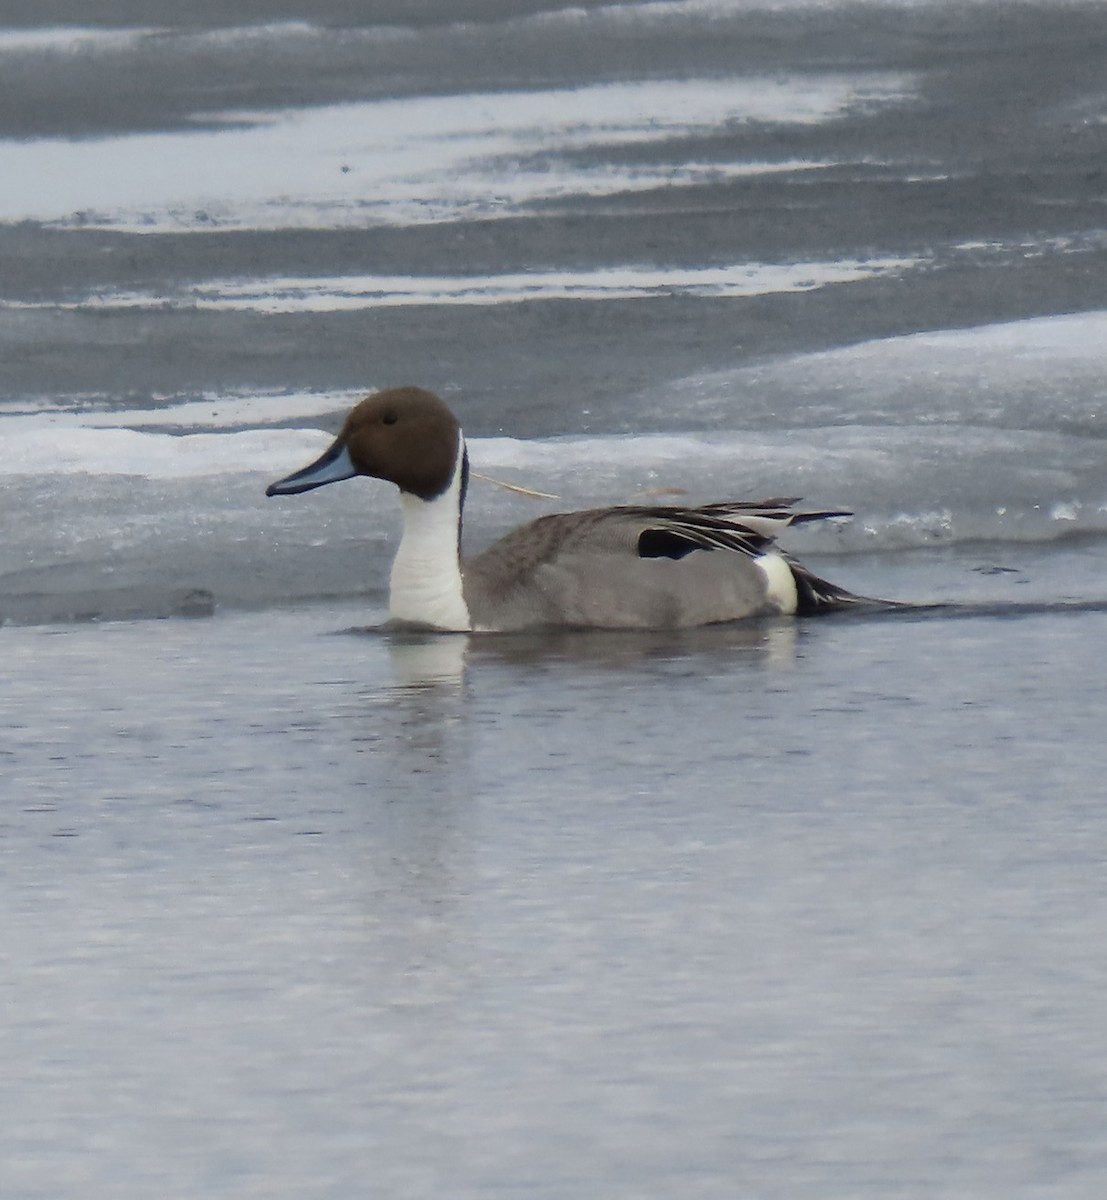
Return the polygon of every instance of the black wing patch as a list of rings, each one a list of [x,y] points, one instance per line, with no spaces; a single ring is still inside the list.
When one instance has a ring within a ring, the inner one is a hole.
[[[679,560],[696,550],[726,550],[755,558],[774,543],[778,531],[792,524],[852,515],[840,510],[795,511],[792,506],[799,501],[789,497],[758,502],[725,502],[689,509],[670,507],[637,508],[627,507],[615,511],[649,521],[637,539],[637,553],[640,558],[664,558]]]
[[[785,512],[767,511],[753,506],[713,505],[697,509],[628,509],[622,510],[649,519],[650,523],[639,535],[636,549],[639,557],[681,559],[693,551],[721,549],[755,557],[774,541],[774,537],[750,527],[738,518],[737,511],[743,511],[749,515],[785,521],[793,514]]]
[[[701,545],[682,534],[672,530],[651,528],[643,531],[638,538],[637,553],[640,558],[664,558],[679,560],[698,549],[711,549]]]

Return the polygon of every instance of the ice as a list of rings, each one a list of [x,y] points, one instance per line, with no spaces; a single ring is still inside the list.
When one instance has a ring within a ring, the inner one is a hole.
[[[770,360],[757,365],[685,379],[640,397],[643,418],[678,405],[690,423],[806,426],[814,423],[923,425],[950,424],[1080,433],[1100,437],[1107,436],[1107,311],[1095,311],[869,341],[843,349]]]
[[[11,447],[4,448],[6,505],[0,519],[0,616],[22,620],[142,611],[156,615],[208,593],[212,604],[272,605],[310,597],[373,594],[379,599],[399,533],[395,489],[375,481],[351,481],[299,497],[267,500],[265,483],[311,461],[331,440],[325,431],[302,429],[173,435],[118,429],[84,429],[38,438],[27,435],[13,472]],[[466,543],[473,548],[543,512],[622,502],[678,502],[788,494],[856,510],[855,521],[807,527],[789,536],[788,546],[799,554],[886,551],[987,540],[1015,544],[1107,531],[1107,441],[1052,434],[934,428],[833,427],[811,430],[801,439],[788,432],[547,440],[473,439],[471,452],[474,470],[556,494],[557,501],[534,501],[474,479],[466,512]],[[38,470],[23,470],[36,454]]]
[[[149,479],[171,479],[277,470],[290,455],[318,454],[330,438],[318,430],[250,430],[237,432],[197,433],[181,436],[127,429],[99,429],[61,426],[57,423],[37,427],[5,422],[6,437],[0,452],[0,475],[61,479],[70,475],[137,476]]]
[[[390,99],[293,110],[233,113],[236,125],[224,129],[67,140],[0,141],[0,174],[6,181],[0,200],[0,220],[32,219],[152,231],[169,228],[267,228],[374,222],[404,224],[494,213],[558,195],[603,194],[699,180],[728,171],[727,164],[619,168],[558,159],[572,150],[658,142],[747,120],[805,124],[829,120],[861,102],[891,102],[911,91],[910,77],[887,73],[852,75],[832,74],[614,83],[534,91]]]
[[[159,32],[156,28],[148,27],[103,29],[75,26],[50,26],[39,28],[13,29],[0,29],[0,55],[35,54],[71,55],[130,49],[144,37]]]
[[[1104,395],[1107,313],[1100,312],[880,341],[682,381],[625,401],[638,429],[648,429],[651,403],[688,418],[686,431],[535,439],[472,437],[469,446],[473,471],[556,495],[544,501],[521,497],[474,477],[466,510],[466,541],[470,549],[543,512],[602,505],[792,496],[854,511],[854,521],[816,524],[790,533],[787,546],[799,554],[888,553],[979,544],[1016,547],[1107,533],[1107,444]],[[204,608],[202,603],[266,605],[319,596],[381,595],[400,528],[393,489],[376,481],[353,481],[298,497],[265,499],[265,483],[308,463],[328,445],[353,392],[194,399],[153,412],[88,408],[61,413],[35,412],[32,404],[1,418],[0,473],[7,501],[0,515],[0,616],[18,619]]]
[[[874,258],[778,264],[746,262],[714,267],[684,268],[631,265],[579,271],[535,271],[502,275],[456,276],[375,276],[275,277],[245,280],[213,279],[193,285],[175,297],[149,292],[100,293],[61,303],[29,302],[10,306],[84,309],[179,308],[276,313],[316,313],[430,305],[497,305],[539,300],[616,300],[680,294],[719,298],[803,291],[900,272],[918,265],[919,260],[906,258]]]

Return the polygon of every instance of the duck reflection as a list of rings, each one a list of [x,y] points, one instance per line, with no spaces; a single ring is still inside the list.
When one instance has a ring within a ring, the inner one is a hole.
[[[479,664],[519,665],[524,664],[547,665],[572,663],[605,670],[631,669],[654,662],[687,659],[690,666],[702,667],[702,659],[709,658],[715,670],[722,664],[779,669],[794,665],[800,632],[795,621],[770,618],[757,621],[675,630],[624,630],[610,631],[561,629],[477,635],[464,635],[383,625],[348,632],[383,639],[393,675],[392,698],[429,689],[442,692],[461,689],[469,669]]]

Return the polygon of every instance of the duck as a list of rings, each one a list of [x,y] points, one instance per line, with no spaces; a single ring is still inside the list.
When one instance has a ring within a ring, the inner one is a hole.
[[[817,576],[775,545],[778,534],[792,525],[853,516],[848,510],[797,510],[798,498],[716,502],[697,507],[631,504],[543,515],[512,531],[472,558],[461,558],[461,530],[469,472],[466,443],[458,418],[438,395],[418,387],[404,385],[372,393],[351,408],[335,441],[317,460],[266,487],[267,497],[290,496],[361,475],[387,481],[398,487],[403,520],[402,535],[390,572],[389,624],[452,632],[506,632],[547,628],[604,629],[679,629],[774,616],[806,616],[884,602],[858,596]]]

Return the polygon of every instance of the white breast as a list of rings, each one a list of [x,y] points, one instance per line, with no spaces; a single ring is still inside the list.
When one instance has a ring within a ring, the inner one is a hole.
[[[403,536],[391,570],[389,606],[392,619],[431,625],[444,630],[462,631],[471,629],[471,618],[463,595],[458,546],[464,442],[459,438],[458,456],[451,485],[441,496],[427,502],[405,491],[400,493],[403,516]]]

